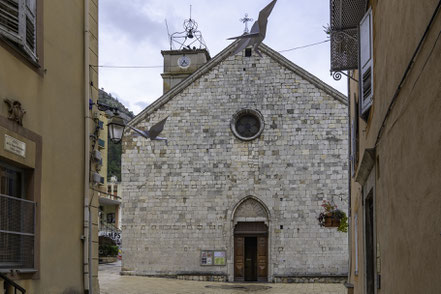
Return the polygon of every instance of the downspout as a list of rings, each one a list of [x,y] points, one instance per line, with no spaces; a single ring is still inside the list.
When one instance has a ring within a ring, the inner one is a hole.
[[[84,137],[84,164],[85,168],[84,173],[84,210],[83,239],[85,239],[83,242],[83,280],[85,293],[93,293],[92,280],[92,257],[91,252],[92,246],[92,242],[91,238],[92,234],[90,204],[89,206],[90,197],[89,193],[90,165],[90,127],[89,122],[90,116],[89,105],[89,86],[90,80],[89,63],[89,0],[84,0],[84,79],[84,104],[84,118],[85,122]],[[88,265],[88,269],[86,274],[86,265]]]
[[[352,167],[351,160],[352,139],[351,136],[351,92],[350,94],[351,86],[350,79],[348,76],[347,80],[348,102],[348,218],[349,222],[348,233],[348,256],[349,254],[348,263],[348,278],[347,283],[351,283],[351,277],[352,255],[352,231],[353,225],[352,218],[351,195],[351,188],[352,170],[351,172]],[[354,111],[358,111],[357,109]]]

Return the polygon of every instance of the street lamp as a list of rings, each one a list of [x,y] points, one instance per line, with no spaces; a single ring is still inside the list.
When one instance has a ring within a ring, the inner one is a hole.
[[[110,140],[115,144],[118,144],[121,140],[123,136],[125,125],[124,121],[119,114],[120,113],[115,113],[111,118],[107,125],[108,127]]]

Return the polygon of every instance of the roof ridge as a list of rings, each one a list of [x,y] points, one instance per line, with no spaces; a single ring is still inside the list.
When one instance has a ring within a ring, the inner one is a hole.
[[[347,97],[343,94],[317,77],[298,65],[289,60],[281,54],[270,47],[262,43],[259,49],[263,49],[262,51],[264,52],[282,65],[301,76],[303,78],[312,83],[320,89],[324,91],[332,96],[337,100],[341,102],[347,106]]]
[[[239,40],[236,40],[220,52],[189,76],[172,88],[149,105],[131,120],[129,124],[133,126],[139,123],[143,119],[150,114],[169,101],[208,71],[225,59],[229,57]],[[268,46],[262,43],[259,47],[263,52],[283,66],[297,74],[304,79],[308,81],[331,96],[336,100],[346,105],[347,105],[348,101],[346,96],[335,89],[318,78],[301,67],[295,64],[279,53]]]

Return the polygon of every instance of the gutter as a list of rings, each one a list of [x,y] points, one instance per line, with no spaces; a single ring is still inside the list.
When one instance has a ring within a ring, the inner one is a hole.
[[[91,238],[92,234],[90,204],[89,205],[90,199],[89,191],[90,165],[89,157],[90,151],[90,130],[89,117],[90,113],[89,108],[89,85],[90,81],[89,63],[90,65],[89,56],[89,0],[84,0],[84,92],[84,112],[85,127],[84,132],[84,211],[83,234],[82,238],[83,240],[83,273],[84,293],[93,293],[92,280],[92,242]]]

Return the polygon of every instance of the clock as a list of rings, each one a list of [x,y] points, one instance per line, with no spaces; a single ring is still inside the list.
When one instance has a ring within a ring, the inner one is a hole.
[[[177,62],[179,67],[185,69],[189,67],[191,63],[191,59],[187,56],[184,55],[179,58]]]
[[[230,123],[230,127],[234,135],[239,139],[245,141],[249,141],[255,139],[260,136],[264,128],[264,122],[262,114],[258,111],[253,109],[243,109],[234,114]]]

